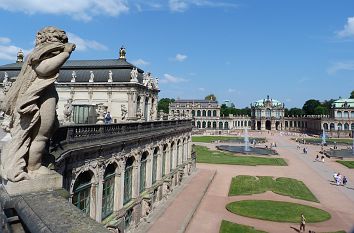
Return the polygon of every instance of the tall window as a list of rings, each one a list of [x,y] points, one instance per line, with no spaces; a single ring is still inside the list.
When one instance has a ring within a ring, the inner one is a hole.
[[[196,116],[195,115],[195,110],[192,110],[192,117]]]
[[[146,186],[146,167],[148,152],[144,152],[142,155],[141,159],[140,172],[140,187],[139,189],[140,193],[144,191]]]
[[[172,171],[173,163],[173,152],[174,142],[172,142],[170,148],[170,171]]]
[[[89,215],[90,211],[90,197],[91,185],[92,173],[87,171],[79,175],[76,181],[75,182],[73,191],[74,193],[72,199],[72,203],[86,214]]]
[[[157,171],[157,163],[158,151],[158,147],[156,147],[154,151],[152,165],[152,184],[155,184],[156,183]]]
[[[197,110],[197,116],[200,117],[201,115],[201,111],[199,110]]]
[[[211,117],[211,110],[208,110],[207,115],[208,113],[208,117]]]
[[[266,109],[266,117],[271,117],[271,110],[270,109]]]
[[[217,111],[215,110],[213,110],[213,116],[216,117],[217,115]]]
[[[166,173],[165,174],[166,160],[167,149],[168,145],[166,145],[168,144],[164,145],[163,149],[162,160],[162,177],[164,177]]]
[[[107,217],[113,213],[114,195],[114,188],[115,172],[115,168],[114,164],[111,164],[107,166],[104,176],[103,190],[102,201],[102,219],[106,218]]]
[[[123,203],[125,204],[129,202],[132,198],[132,177],[133,169],[134,157],[131,157],[127,159],[125,167],[124,180],[124,194]]]
[[[202,110],[202,116],[205,117],[206,115],[206,110]]]
[[[180,151],[180,147],[181,141],[179,140],[178,139],[177,146],[176,161],[176,165],[177,167],[179,163]]]

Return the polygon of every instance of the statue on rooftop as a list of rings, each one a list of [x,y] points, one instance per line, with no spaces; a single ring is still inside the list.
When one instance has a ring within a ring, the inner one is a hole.
[[[36,45],[32,52],[28,55],[16,80],[9,90],[1,107],[5,114],[11,117],[9,128],[12,138],[5,146],[1,154],[0,174],[3,179],[15,182],[36,177],[37,175],[48,174],[50,170],[42,165],[42,157],[48,153],[46,145],[58,124],[56,113],[56,104],[58,100],[58,95],[54,83],[58,77],[60,68],[70,56],[75,49],[75,44],[68,43],[68,37],[64,31],[51,26],[44,28],[36,34]]]

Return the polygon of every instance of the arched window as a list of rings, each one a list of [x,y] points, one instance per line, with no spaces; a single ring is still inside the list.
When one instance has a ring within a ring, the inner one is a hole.
[[[248,126],[251,127],[251,121],[248,121]]]
[[[197,110],[197,116],[200,117],[201,115],[201,111],[199,110]]]
[[[201,128],[201,122],[199,121],[197,121],[197,128]]]
[[[219,129],[223,129],[223,122],[219,122]]]
[[[217,124],[214,120],[213,124],[213,128],[216,128],[217,126]]]
[[[243,127],[243,121],[241,121],[241,127]],[[226,125],[226,122],[225,123]],[[226,126],[225,127],[226,129]]]
[[[346,123],[344,125],[344,130],[349,130],[349,125],[350,124]]]
[[[140,193],[144,191],[146,187],[146,165],[147,161],[148,153],[146,150],[142,155],[141,159],[140,168],[140,187],[139,189]]]
[[[351,111],[351,113],[350,118],[354,118],[354,111]]]
[[[105,171],[103,185],[102,204],[102,219],[106,218],[107,217],[113,213],[113,209],[115,188],[115,172],[116,168],[115,164],[109,164],[106,169]]]
[[[160,148],[156,147],[153,154],[152,165],[152,184],[155,184],[156,183],[157,171],[157,158],[159,149]]]
[[[351,126],[351,130],[354,130],[354,123],[352,123]]]
[[[131,200],[132,196],[132,177],[133,169],[134,157],[132,156],[128,158],[126,162],[124,176],[124,193],[123,204],[125,204],[129,202]]]
[[[211,122],[208,121],[207,124],[207,128],[211,128]]]
[[[324,123],[323,126],[324,129],[327,130],[328,130],[328,123]]]
[[[163,148],[162,159],[162,177],[164,177],[166,173],[166,167],[165,169],[166,165],[166,158],[168,145],[166,143]]]
[[[177,148],[176,153],[177,151],[176,156],[176,167],[177,167],[179,163],[180,153],[180,146],[181,142],[179,139],[177,142],[176,150]]]
[[[174,142],[172,142],[170,148],[170,171],[172,171],[173,165],[173,154],[174,144],[175,146]]]
[[[335,130],[335,124],[334,123],[330,123],[330,128],[331,132],[333,130]]]
[[[89,215],[90,213],[91,186],[91,182],[93,175],[94,174],[90,171],[86,171],[86,172],[81,173],[76,180],[74,185],[73,192],[72,203],[86,214]]]
[[[226,121],[224,125],[225,129],[229,129],[228,121],[227,123]]]
[[[266,109],[266,117],[269,117],[267,118],[271,117],[271,110],[270,109]]]
[[[206,110],[203,110],[202,112],[202,116],[205,117],[206,115]]]
[[[288,128],[288,121],[285,121],[285,128]]]
[[[204,120],[202,123],[202,128],[206,128],[206,122]]]
[[[293,125],[293,121],[290,121],[290,126],[292,129]]]
[[[343,114],[344,119],[345,118],[349,118],[349,112],[348,111],[344,111]]]
[[[195,115],[195,110],[192,110],[192,117],[196,116]]]
[[[337,111],[337,116],[338,118],[342,118],[342,112],[341,111]]]
[[[208,117],[209,117],[213,116],[211,114],[211,110],[208,110],[207,113]]]
[[[213,110],[213,116],[216,117],[217,115],[217,111],[215,110]]]
[[[338,123],[337,128],[338,130],[342,130],[342,124],[340,123]]]

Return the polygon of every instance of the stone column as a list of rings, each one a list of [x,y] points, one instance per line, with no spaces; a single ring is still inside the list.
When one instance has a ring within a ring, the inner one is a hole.
[[[133,164],[132,177],[132,198],[135,198],[139,196],[140,177],[140,158],[139,161],[135,161],[134,166]]]
[[[122,168],[121,169],[121,174],[120,178],[119,185],[120,190],[117,191],[121,191],[119,193],[119,195],[117,195],[119,199],[118,204],[118,208],[117,210],[121,209],[123,207],[124,199],[124,190],[125,186],[124,188],[125,171],[126,161],[122,161],[121,164]]]
[[[131,120],[136,118],[136,98],[135,100],[136,93],[131,91],[129,91],[127,92],[128,98],[128,114],[127,118]]]
[[[124,185],[123,186],[122,184],[122,180],[124,184],[124,179],[123,181],[122,179],[122,175],[124,178],[124,172],[123,175],[121,171],[115,173],[114,186],[114,200],[113,211],[117,211],[122,208],[123,199],[124,189],[122,189]]]
[[[91,218],[96,220],[97,208],[97,190],[98,182],[94,182],[96,183],[92,183],[91,187],[90,200],[90,216]]]
[[[165,174],[169,174],[171,172],[170,168],[171,166],[170,164],[172,163],[171,156],[171,144],[169,144],[166,149],[166,159],[165,170],[166,168],[165,172],[166,170]]]
[[[152,100],[151,97],[145,97],[148,98],[147,114],[146,112],[147,116],[146,118],[147,120],[148,121],[152,120],[150,116]]]
[[[104,172],[103,168],[100,167],[99,169],[98,176],[97,196],[96,203],[96,220],[97,222],[101,222],[102,220],[102,202],[103,192]]]
[[[163,148],[164,147],[160,146],[159,147],[157,158],[157,162],[156,175],[156,180],[161,180],[162,176],[162,155],[163,151],[162,153]]]
[[[151,154],[151,149],[149,152],[150,154],[148,158],[147,157],[146,168],[146,188],[148,188],[152,186],[152,167],[153,163],[152,162],[153,158],[153,154]]]

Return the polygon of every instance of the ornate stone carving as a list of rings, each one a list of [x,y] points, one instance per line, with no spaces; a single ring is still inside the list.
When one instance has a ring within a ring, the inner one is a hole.
[[[147,217],[150,213],[152,208],[152,204],[150,199],[148,198],[144,198],[142,201],[142,217]]]
[[[72,71],[72,75],[71,82],[76,82],[76,76],[77,78],[76,74],[76,71]]]
[[[90,71],[90,77],[89,82],[94,82],[94,75],[93,71]]]
[[[103,124],[106,122],[104,121],[105,119],[104,115],[105,117],[106,108],[102,102],[101,104],[97,104],[97,107],[96,112],[98,116],[97,115],[97,120],[96,124]]]
[[[49,170],[41,165],[42,158],[44,154],[48,153],[45,145],[58,125],[58,121],[55,113],[58,96],[54,84],[59,74],[60,66],[69,58],[71,53],[75,48],[74,44],[68,43],[68,39],[65,32],[54,27],[46,27],[37,33],[36,40],[36,45],[34,49],[28,56],[22,67],[21,71],[19,75],[8,92],[2,108],[6,114],[11,116],[12,124],[10,130],[12,136],[12,140],[8,142],[1,154],[1,176],[9,181],[16,182],[49,173]],[[46,100],[44,105],[43,103],[44,98]]]
[[[131,70],[130,74],[131,78],[130,82],[132,82],[137,83],[138,81],[137,76],[138,78],[138,71],[136,67],[135,67]]]
[[[128,112],[126,106],[123,104],[121,104],[121,120],[125,120],[126,116]]]
[[[111,70],[109,70],[108,77],[108,82],[113,82],[113,76],[112,78],[113,74]]]
[[[72,123],[71,121],[71,117],[73,109],[72,103],[73,101],[72,99],[68,99],[66,105],[65,103],[63,112],[64,116],[64,124],[68,124]]]

